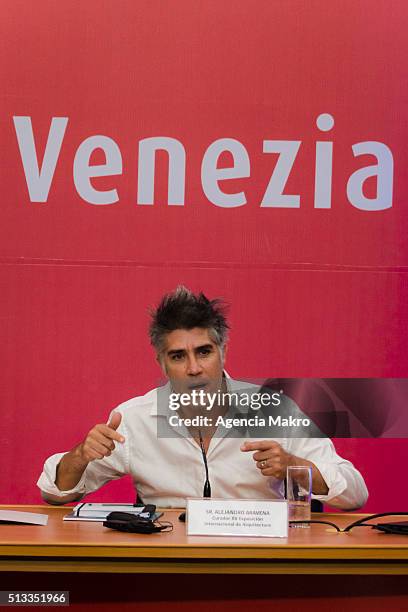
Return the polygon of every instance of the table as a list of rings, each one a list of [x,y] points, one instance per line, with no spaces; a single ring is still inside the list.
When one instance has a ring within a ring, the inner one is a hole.
[[[49,514],[48,526],[0,525],[0,571],[34,572],[163,573],[282,574],[366,574],[395,575],[408,574],[408,537],[385,534],[366,527],[358,527],[347,533],[339,533],[326,525],[312,525],[310,529],[290,529],[288,538],[186,537],[186,525],[177,520],[180,510],[168,510],[161,519],[171,521],[175,529],[171,532],[147,535],[122,533],[104,528],[101,523],[81,522],[63,522],[62,518],[68,511],[67,507],[44,506],[6,506],[8,508]],[[324,513],[314,517],[330,520],[342,527],[364,515]]]
[[[365,527],[356,528],[350,533],[342,534],[324,525],[312,525],[310,529],[290,529],[289,539],[255,538],[187,537],[185,524],[178,522],[179,509],[166,512],[163,518],[174,524],[174,532],[148,535],[128,534],[105,529],[100,523],[62,521],[63,515],[69,511],[67,507],[41,506],[0,506],[4,508],[46,513],[50,516],[47,527],[33,526],[0,525],[0,572],[1,590],[70,590],[70,607],[77,612],[87,611],[109,612],[120,605],[121,612],[183,612],[237,612],[250,609],[267,612],[275,608],[282,612],[302,611],[343,612],[344,608],[361,612],[383,612],[387,607],[395,612],[408,610],[408,537],[390,536]],[[314,517],[330,520],[343,527],[363,515],[323,513]]]

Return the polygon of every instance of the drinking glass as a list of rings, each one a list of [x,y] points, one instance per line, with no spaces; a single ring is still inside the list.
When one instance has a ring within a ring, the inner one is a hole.
[[[287,471],[287,495],[289,515],[289,521],[307,521],[311,519],[311,504],[312,482],[312,468],[305,466],[288,466]],[[297,523],[290,526],[297,527],[307,528],[311,525],[307,523]]]

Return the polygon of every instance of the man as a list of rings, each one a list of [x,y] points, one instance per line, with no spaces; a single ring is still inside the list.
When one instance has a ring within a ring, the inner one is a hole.
[[[349,510],[361,507],[365,502],[368,494],[363,478],[351,463],[338,456],[331,441],[325,438],[281,438],[277,440],[238,439],[234,431],[215,427],[218,417],[225,417],[232,408],[220,400],[209,406],[206,399],[198,414],[194,399],[198,397],[220,397],[233,389],[235,383],[223,373],[228,327],[222,302],[208,299],[202,294],[196,295],[184,287],[178,287],[174,292],[165,296],[152,316],[150,336],[159,363],[169,382],[166,386],[150,391],[144,396],[131,399],[114,410],[106,424],[99,424],[92,428],[83,441],[69,452],[54,455],[47,460],[38,483],[46,502],[59,504],[80,500],[84,495],[125,474],[131,474],[139,496],[147,503],[170,507],[185,506],[186,497],[199,497],[203,495],[204,471],[201,443],[206,453],[213,497],[264,499],[282,497],[287,467],[291,465],[303,465],[312,467],[312,488],[314,497],[336,507]],[[176,421],[182,420],[182,426],[170,425],[174,420],[169,417],[169,396],[181,398]],[[194,426],[193,417],[212,414],[200,427]]]

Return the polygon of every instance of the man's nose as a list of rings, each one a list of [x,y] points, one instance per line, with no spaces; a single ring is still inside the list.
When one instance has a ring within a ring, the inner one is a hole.
[[[187,363],[187,373],[190,375],[194,376],[198,375],[202,373],[202,368],[199,362],[195,356],[190,356]]]

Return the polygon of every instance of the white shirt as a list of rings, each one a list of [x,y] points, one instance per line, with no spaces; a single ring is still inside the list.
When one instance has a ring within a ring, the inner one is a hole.
[[[64,454],[59,452],[47,459],[37,484],[42,491],[45,501],[48,494],[60,497],[74,493],[78,493],[78,499],[98,489],[109,481],[127,474],[131,475],[136,489],[145,503],[151,503],[161,507],[184,507],[187,497],[202,497],[205,478],[205,471],[201,449],[192,437],[178,427],[170,437],[158,437],[157,432],[167,418],[158,404],[158,389],[154,389],[145,395],[131,399],[117,407],[114,411],[121,413],[122,419],[118,431],[126,439],[123,444],[116,442],[116,447],[111,456],[90,462],[76,487],[68,491],[61,491],[55,486],[56,469]],[[207,454],[210,481],[213,498],[232,498],[267,499],[283,497],[283,481],[262,475],[252,457],[253,452],[244,452],[239,449],[244,439],[231,436],[231,430],[226,430],[221,438],[214,436],[211,440]],[[351,463],[338,455],[332,442],[326,438],[274,438],[288,453],[313,462],[319,470],[329,489],[328,495],[314,495],[313,497],[338,508],[350,510],[361,507],[367,500],[368,492],[362,476]]]

